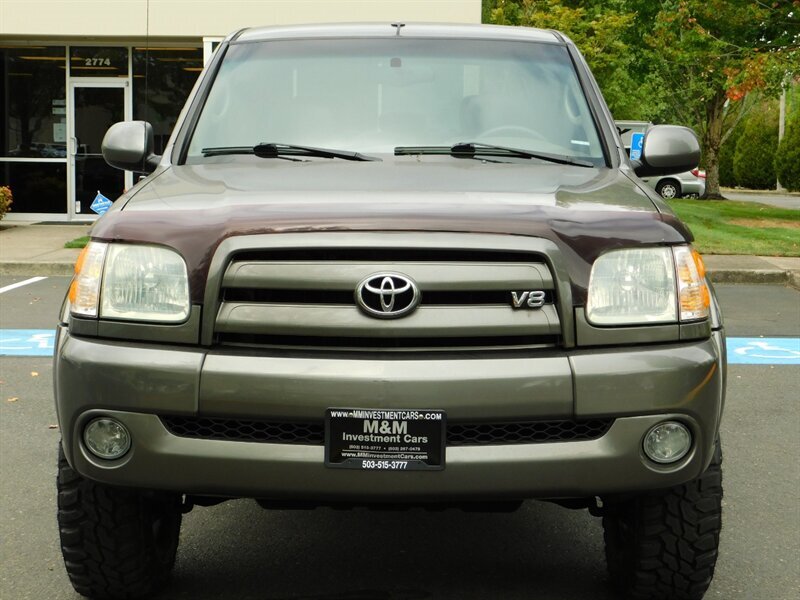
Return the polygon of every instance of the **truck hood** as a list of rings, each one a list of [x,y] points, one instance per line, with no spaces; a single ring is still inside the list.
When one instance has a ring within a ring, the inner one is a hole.
[[[584,298],[591,264],[600,253],[613,248],[647,244],[684,243],[692,238],[672,212],[659,211],[651,198],[620,170],[522,163],[496,163],[436,156],[388,158],[382,162],[346,162],[338,160],[289,161],[237,156],[219,157],[210,163],[163,168],[123,195],[92,229],[92,237],[97,240],[159,243],[173,247],[186,258],[194,301],[201,301],[210,260],[218,244],[227,237],[243,235],[319,231],[421,231],[487,233],[544,237],[558,244],[567,259],[575,300]]]

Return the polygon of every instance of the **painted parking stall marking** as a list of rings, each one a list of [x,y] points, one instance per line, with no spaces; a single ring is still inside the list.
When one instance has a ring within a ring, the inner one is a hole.
[[[55,335],[55,330],[21,329],[0,329],[0,356],[52,356],[54,347]]]
[[[768,338],[727,338],[728,360],[729,364],[795,365],[800,365],[800,337]],[[55,338],[55,330],[27,329],[0,329],[0,356],[52,356]]]
[[[796,337],[790,338],[727,338],[728,364],[761,364],[778,365],[783,364],[800,365],[800,338]]]
[[[40,276],[38,277],[34,277],[12,284],[0,288],[0,294],[34,283],[47,279],[47,277]]]

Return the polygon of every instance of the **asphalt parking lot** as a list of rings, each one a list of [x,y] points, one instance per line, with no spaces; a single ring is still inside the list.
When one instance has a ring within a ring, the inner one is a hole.
[[[549,504],[530,502],[511,514],[471,514],[458,511],[428,512],[417,509],[399,512],[357,510],[263,511],[253,501],[240,500],[195,510],[185,517],[174,581],[161,598],[194,599],[342,600],[511,599],[614,599],[606,583],[600,522],[583,511],[572,511]],[[724,449],[724,524],[717,573],[707,598],[793,600],[800,597],[800,422],[800,366],[776,362],[731,365],[722,437]],[[51,358],[46,356],[0,356],[0,599],[77,600],[62,566],[55,520],[55,455],[59,436],[53,407]],[[780,286],[717,285],[729,337],[800,338],[800,291]],[[0,294],[0,329],[52,330],[67,282],[66,278],[46,278]],[[1,289],[28,277],[0,277]]]

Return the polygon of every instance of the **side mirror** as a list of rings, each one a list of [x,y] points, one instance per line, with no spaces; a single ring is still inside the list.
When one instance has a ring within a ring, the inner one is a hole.
[[[692,170],[699,165],[701,152],[698,140],[694,132],[686,127],[670,125],[657,125],[650,128],[645,135],[640,159],[631,161],[637,175],[644,177],[674,174]]]
[[[153,154],[154,142],[154,137],[152,125],[144,121],[126,121],[116,123],[109,128],[104,137],[101,146],[104,159],[111,166],[119,169],[132,171],[140,173],[149,173],[155,170],[161,157]]]

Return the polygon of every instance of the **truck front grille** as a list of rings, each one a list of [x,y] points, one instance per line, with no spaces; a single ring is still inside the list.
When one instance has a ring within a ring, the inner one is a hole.
[[[610,418],[578,421],[569,420],[555,421],[536,421],[493,423],[458,423],[447,425],[447,446],[465,446],[565,441],[591,440],[603,437],[613,422]]]
[[[266,348],[338,351],[418,351],[538,349],[557,346],[563,337],[554,278],[543,256],[533,252],[494,252],[490,250],[458,250],[438,248],[312,248],[239,251],[230,258],[221,281],[212,342],[219,347]],[[422,295],[418,308],[410,314],[396,319],[377,319],[362,312],[354,296],[360,282],[369,276],[396,272],[415,281]],[[512,295],[535,291],[542,294],[544,305],[533,308],[513,306]]]
[[[171,434],[181,437],[214,440],[225,440],[310,445],[320,445],[324,443],[324,424],[320,422],[275,422],[214,418],[175,416],[163,416],[162,421]]]
[[[471,446],[539,443],[594,440],[604,436],[613,423],[613,419],[577,420],[486,422],[456,422],[447,424],[447,446]],[[245,420],[188,416],[161,416],[162,421],[169,432],[176,436],[196,439],[310,445],[324,445],[324,425],[323,421],[311,422],[292,422]]]

